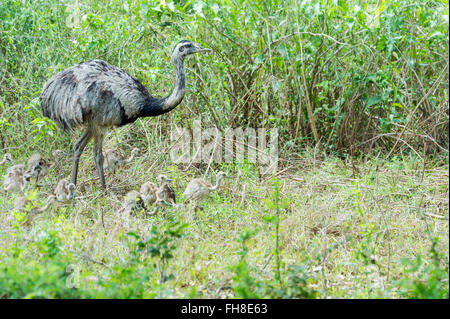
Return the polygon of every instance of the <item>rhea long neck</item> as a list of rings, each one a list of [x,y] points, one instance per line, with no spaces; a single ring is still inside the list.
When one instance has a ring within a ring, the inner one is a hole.
[[[218,176],[216,181],[216,185],[210,188],[211,191],[213,191],[217,189],[220,185],[222,181],[223,177],[221,174],[220,176]]]
[[[160,115],[166,113],[170,111],[180,104],[185,95],[186,87],[186,80],[184,62],[184,57],[178,57],[173,59],[173,63],[175,68],[176,76],[176,81],[175,86],[172,91],[167,97],[160,99],[156,99],[151,97],[151,96],[147,99],[141,112],[141,116],[155,116]]]
[[[40,208],[39,207],[36,211],[36,213],[41,213],[47,210],[52,203],[53,203],[54,199],[54,197],[49,197],[47,200],[46,205],[44,207]]]
[[[131,163],[129,162],[133,161],[134,158],[136,154],[136,151],[134,150],[132,150],[131,155],[129,158],[124,161],[126,164]]]

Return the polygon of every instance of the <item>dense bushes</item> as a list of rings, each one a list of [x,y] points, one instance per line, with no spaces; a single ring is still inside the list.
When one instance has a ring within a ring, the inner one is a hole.
[[[222,129],[226,126],[280,127],[283,147],[320,143],[328,151],[336,150],[348,152],[378,148],[388,151],[411,150],[421,152],[425,143],[429,151],[448,151],[448,4],[441,1],[385,1],[372,3],[363,1],[256,1],[218,0],[213,2],[191,1],[118,1],[105,3],[101,1],[23,1],[3,0],[0,5],[0,94],[2,143],[19,138],[40,138],[46,136],[45,126],[49,124],[41,118],[37,97],[46,79],[59,70],[86,59],[101,58],[120,66],[142,80],[155,96],[167,94],[173,84],[173,73],[169,57],[173,45],[180,39],[190,38],[214,49],[214,53],[196,58],[188,62],[189,93],[183,106],[170,117],[171,121],[198,119],[200,113],[204,125],[214,124]],[[18,119],[24,121],[17,136],[7,124]],[[19,136],[32,130],[35,135]]]

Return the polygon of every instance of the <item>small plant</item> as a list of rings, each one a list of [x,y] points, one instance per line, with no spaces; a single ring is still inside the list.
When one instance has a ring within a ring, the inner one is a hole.
[[[267,293],[268,297],[273,298],[291,298],[314,299],[318,297],[318,292],[314,289],[310,287],[310,284],[314,284],[315,280],[310,274],[310,270],[308,265],[290,265],[287,269],[284,275],[286,282],[283,289],[277,289],[276,287],[272,287],[268,285]]]
[[[256,292],[261,289],[261,283],[256,280],[251,276],[248,264],[246,260],[246,256],[248,252],[248,242],[251,237],[257,233],[257,230],[244,230],[239,236],[237,240],[241,245],[241,249],[239,252],[240,258],[239,262],[235,265],[230,268],[234,271],[233,284],[232,288],[237,298],[260,298],[260,295]]]
[[[310,274],[308,264],[302,265],[289,265],[286,270],[282,274],[278,274],[275,269],[275,274],[274,279],[268,280],[264,280],[258,279],[250,274],[250,267],[247,262],[246,257],[248,250],[248,241],[260,230],[246,230],[242,232],[237,240],[241,243],[241,250],[239,251],[240,259],[238,263],[230,268],[234,272],[232,288],[237,298],[302,298],[309,299],[316,298],[318,294],[316,290],[310,287],[310,284],[314,283],[314,279]],[[285,279],[282,283],[279,279],[282,275]]]
[[[159,281],[161,284],[174,277],[170,274],[167,274],[167,269],[170,259],[172,259],[174,251],[177,247],[177,241],[184,236],[183,232],[187,225],[173,220],[172,218],[166,225],[161,227],[157,225],[152,226],[148,239],[142,241],[141,237],[134,233],[131,232],[127,234],[134,237],[138,240],[137,244],[137,248],[133,253],[134,259],[136,260],[140,258],[140,254],[144,253],[148,254],[152,257],[156,257],[155,265],[159,272],[160,276]]]
[[[50,231],[42,232],[40,235],[41,241],[39,246],[41,253],[49,257],[54,257],[59,253],[61,244],[61,240],[58,235],[56,231],[52,230],[54,231]]]
[[[276,260],[275,264],[276,268],[275,273],[276,280],[278,281],[280,286],[282,286],[281,270],[280,269],[281,265],[280,254],[281,252],[279,235],[280,233],[280,228],[281,210],[286,210],[289,206],[289,204],[285,198],[283,199],[280,198],[281,182],[279,179],[272,179],[272,187],[273,191],[272,194],[272,198],[266,199],[265,208],[275,212],[275,215],[266,215],[263,219],[270,224],[272,224],[275,229],[275,245],[273,253],[274,253]]]
[[[61,240],[55,230],[49,230],[47,231],[42,231],[39,236],[40,240],[32,244],[18,244],[23,241],[16,237],[16,244],[10,246],[7,250],[8,253],[5,258],[0,259],[0,267],[2,270],[0,273],[0,298],[76,298],[82,295],[84,292],[72,289],[66,285],[67,279],[70,275],[66,270],[68,265],[72,263],[70,257],[65,254],[61,254]],[[40,253],[39,262],[32,254],[35,249]]]
[[[284,265],[281,260],[280,233],[281,210],[288,210],[289,202],[286,198],[281,198],[281,182],[277,179],[273,179],[272,184],[273,194],[265,201],[265,208],[275,212],[275,215],[266,215],[263,219],[274,227],[275,231],[274,237],[275,243],[273,250],[273,255],[275,256],[274,275],[273,279],[269,280],[259,280],[251,276],[250,272],[250,268],[246,260],[246,256],[248,252],[248,242],[260,229],[246,230],[240,234],[238,241],[241,245],[241,250],[239,251],[240,259],[237,265],[230,268],[234,271],[233,283],[233,290],[238,298],[317,298],[317,293],[314,289],[310,288],[309,284],[313,283],[314,279],[309,273],[309,268],[307,264],[303,265],[290,265],[284,269]]]
[[[416,299],[449,299],[449,256],[443,257],[437,251],[438,237],[432,237],[430,250],[431,262],[427,262],[420,254],[414,259],[409,259],[405,258],[401,260],[404,267],[404,271],[405,277],[395,282],[394,281],[394,286],[398,286],[399,290],[399,294],[407,298]]]
[[[30,132],[32,133],[30,134],[35,134],[35,136],[33,140],[33,147],[42,139],[48,137],[54,137],[57,127],[56,129],[56,124],[51,120],[47,118],[37,117],[33,120],[32,119],[32,123],[36,128]]]

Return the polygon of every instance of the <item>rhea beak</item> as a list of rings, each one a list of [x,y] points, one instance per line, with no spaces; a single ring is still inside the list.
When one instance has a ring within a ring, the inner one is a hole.
[[[195,52],[193,53],[201,52],[212,51],[212,49],[206,48],[201,47],[200,45],[196,43],[195,46]]]

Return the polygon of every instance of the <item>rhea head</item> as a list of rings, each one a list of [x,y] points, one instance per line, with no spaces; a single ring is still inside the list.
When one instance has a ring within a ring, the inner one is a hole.
[[[176,45],[173,50],[172,55],[172,61],[175,61],[179,59],[183,59],[187,56],[195,53],[209,51],[213,51],[210,49],[201,47],[200,45],[194,42],[186,40],[183,40],[176,44]]]
[[[69,199],[74,199],[75,195],[76,185],[72,183],[69,183],[68,185],[69,195]]]
[[[169,178],[165,175],[161,174],[159,175],[158,175],[157,179],[158,183],[162,183],[164,182],[169,183],[173,180]]]

